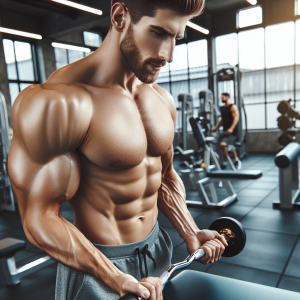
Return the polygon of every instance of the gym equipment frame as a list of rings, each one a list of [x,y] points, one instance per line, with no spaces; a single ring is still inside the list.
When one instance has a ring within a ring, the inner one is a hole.
[[[26,243],[24,241],[11,238],[7,238],[0,240],[0,265],[4,274],[5,281],[7,286],[12,286],[16,285],[20,283],[20,279],[37,271],[55,262],[50,256],[46,256],[29,263],[21,267],[17,268],[15,259],[14,255],[18,252],[22,250],[26,247]]]
[[[204,136],[201,125],[197,122],[195,118],[191,117],[189,121],[192,127],[193,133],[198,145],[204,149],[205,178],[198,180],[199,176],[193,167],[189,169],[193,172],[193,176],[196,188],[202,201],[195,201],[187,200],[186,202],[188,206],[195,207],[218,208],[223,208],[237,201],[237,195],[230,181],[231,180],[251,180],[260,178],[262,174],[261,170],[241,171],[222,171],[218,160],[217,155],[209,145],[212,141],[211,139]],[[214,183],[215,182],[222,182],[228,193],[228,197],[220,201],[219,202]],[[209,199],[204,186],[209,184],[212,201]],[[217,170],[212,172],[211,165],[215,166]],[[212,164],[210,163],[212,158]]]
[[[300,193],[299,184],[299,164],[298,160],[300,152],[300,145],[294,142],[289,144],[280,152],[276,155],[275,159],[275,163],[279,170],[279,194],[280,202],[276,201],[273,202],[273,208],[284,209],[300,209],[300,204],[299,197]],[[293,190],[295,190],[294,195]]]

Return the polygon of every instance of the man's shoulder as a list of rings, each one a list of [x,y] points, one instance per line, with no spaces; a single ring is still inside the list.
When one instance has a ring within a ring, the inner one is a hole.
[[[70,109],[76,105],[80,105],[84,108],[91,105],[91,98],[89,93],[84,87],[77,84],[56,84],[46,83],[44,84],[32,85],[23,90],[17,97],[13,106],[13,113],[22,111],[23,112],[34,109],[35,110],[38,108],[42,110],[52,107],[62,108],[60,109],[66,108]]]
[[[92,116],[93,111],[88,99],[88,94],[81,88],[76,86],[58,85],[52,85],[38,85],[30,86],[21,92],[16,100],[12,112],[12,122],[14,130],[14,138],[23,143],[29,154],[37,160],[43,162],[52,157],[78,148],[88,130]]]
[[[235,112],[239,110],[238,109],[237,105],[233,104],[231,104],[230,110],[231,112]]]

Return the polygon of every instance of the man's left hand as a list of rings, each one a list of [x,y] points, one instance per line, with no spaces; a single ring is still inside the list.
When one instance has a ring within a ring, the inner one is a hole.
[[[196,235],[188,237],[185,241],[187,245],[188,252],[191,254],[200,248],[204,248],[206,255],[198,260],[200,263],[204,264],[213,263],[219,260],[225,249],[228,245],[224,237],[219,234],[218,232],[209,230],[200,230]]]
[[[234,133],[233,132],[233,130],[234,129],[231,128],[227,129],[227,133],[230,134]]]

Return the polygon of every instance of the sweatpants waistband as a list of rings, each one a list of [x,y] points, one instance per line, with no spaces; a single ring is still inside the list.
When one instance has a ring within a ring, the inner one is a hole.
[[[121,245],[106,245],[94,244],[94,246],[102,252],[107,258],[112,259],[127,256],[131,256],[136,254],[136,250],[137,248],[142,249],[147,243],[149,248],[151,248],[152,244],[157,240],[159,232],[159,225],[157,221],[156,223],[150,234],[144,239],[140,241],[133,243]]]

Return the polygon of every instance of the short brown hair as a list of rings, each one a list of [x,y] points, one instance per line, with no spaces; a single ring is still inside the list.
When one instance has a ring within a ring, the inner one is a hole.
[[[204,6],[205,0],[122,0],[112,0],[111,3],[112,7],[116,3],[121,3],[125,5],[128,9],[133,24],[138,23],[143,16],[154,17],[157,9],[162,8],[168,8],[172,9],[176,11],[180,14],[184,16],[189,16],[187,15],[195,16],[200,15],[203,10]]]

